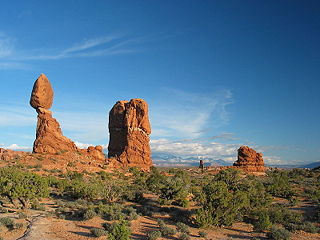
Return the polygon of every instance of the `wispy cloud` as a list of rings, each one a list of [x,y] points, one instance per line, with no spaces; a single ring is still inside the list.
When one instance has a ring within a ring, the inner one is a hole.
[[[25,69],[29,68],[30,61],[56,60],[68,58],[79,58],[90,57],[107,56],[127,54],[133,53],[137,51],[137,46],[146,39],[142,37],[130,37],[126,35],[115,34],[96,38],[89,38],[79,42],[72,44],[68,47],[57,49],[22,49],[17,46],[18,41],[13,38],[8,36],[5,34],[0,32],[0,69]]]
[[[208,95],[191,93],[178,90],[166,89],[161,94],[158,100],[156,97],[151,101],[150,116],[153,128],[153,137],[172,137],[176,136],[189,138],[193,138],[203,136],[204,130],[211,126],[216,129],[227,123],[229,119],[229,115],[226,109],[226,105],[233,103],[231,90],[221,90]]]

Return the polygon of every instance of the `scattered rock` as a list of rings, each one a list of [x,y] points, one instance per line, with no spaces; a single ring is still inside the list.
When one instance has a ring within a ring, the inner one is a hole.
[[[241,146],[238,150],[238,159],[233,165],[242,169],[249,172],[264,172],[265,168],[263,158],[261,153],[258,153],[253,149],[247,146]]]
[[[143,99],[133,99],[129,101],[119,101],[114,105],[109,114],[109,127],[110,139],[108,149],[108,156],[112,162],[116,161],[115,165],[130,166],[136,166],[146,168],[152,167],[151,152],[149,142],[150,140],[149,136],[151,133],[151,128],[148,116],[148,105]]]

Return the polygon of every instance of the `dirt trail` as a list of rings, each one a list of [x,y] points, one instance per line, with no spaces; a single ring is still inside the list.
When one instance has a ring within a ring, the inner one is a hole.
[[[26,231],[25,232],[22,237],[21,237],[16,240],[39,240],[43,239],[50,240],[56,240],[59,238],[56,238],[54,233],[52,231],[51,232],[49,227],[51,223],[44,215],[39,215],[32,217],[32,218],[29,222],[29,224]]]

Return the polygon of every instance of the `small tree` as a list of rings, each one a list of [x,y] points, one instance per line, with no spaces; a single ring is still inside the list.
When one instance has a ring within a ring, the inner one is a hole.
[[[28,208],[31,201],[39,199],[43,197],[47,197],[49,193],[48,185],[48,181],[44,178],[34,173],[28,172],[24,172],[15,168],[9,167],[11,168],[0,168],[0,195],[6,197],[14,204],[14,200],[18,200],[22,204],[23,208]]]

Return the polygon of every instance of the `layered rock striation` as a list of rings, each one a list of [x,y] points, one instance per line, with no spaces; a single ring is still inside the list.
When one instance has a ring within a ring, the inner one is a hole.
[[[241,146],[238,150],[238,159],[233,165],[242,169],[248,172],[264,172],[265,168],[263,158],[261,153],[258,153],[253,149],[247,146]]]
[[[110,139],[108,149],[108,156],[112,162],[116,161],[119,164],[126,167],[134,166],[148,168],[152,165],[151,153],[149,141],[150,141],[149,135],[151,134],[151,128],[148,115],[148,104],[142,99],[133,99],[129,101],[119,101],[114,105],[109,114],[109,127]]]

